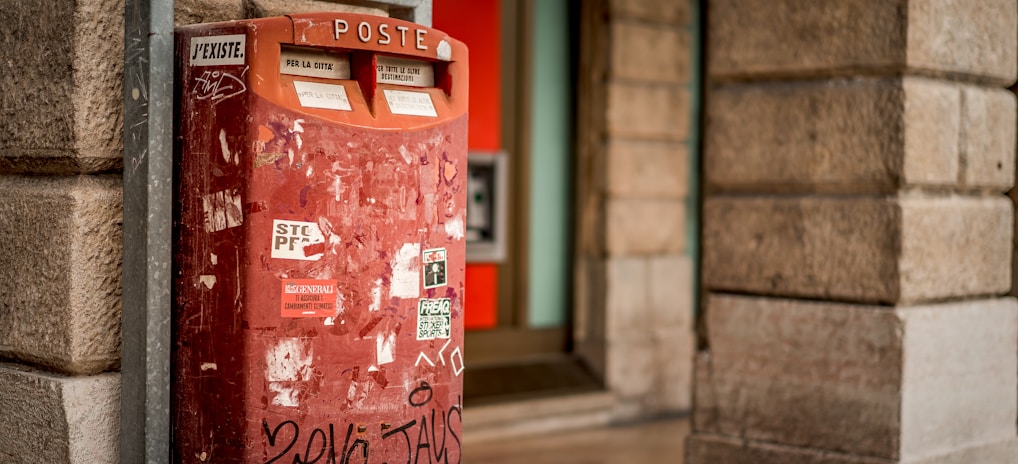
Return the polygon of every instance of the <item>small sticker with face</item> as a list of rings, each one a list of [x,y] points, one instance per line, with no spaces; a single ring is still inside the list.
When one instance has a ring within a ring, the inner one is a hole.
[[[439,287],[447,285],[447,253],[445,248],[438,248],[423,251],[424,283],[424,289]]]

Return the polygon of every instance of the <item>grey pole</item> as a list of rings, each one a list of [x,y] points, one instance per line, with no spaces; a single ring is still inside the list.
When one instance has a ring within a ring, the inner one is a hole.
[[[125,10],[123,236],[121,403],[121,463],[170,463],[170,378],[171,246],[173,111],[173,0],[126,0]]]

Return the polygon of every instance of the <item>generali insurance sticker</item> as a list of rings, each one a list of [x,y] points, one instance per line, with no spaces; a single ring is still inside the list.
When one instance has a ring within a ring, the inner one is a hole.
[[[336,315],[337,287],[337,280],[289,279],[283,279],[282,283],[281,304],[281,316],[287,318],[314,317],[332,317]]]

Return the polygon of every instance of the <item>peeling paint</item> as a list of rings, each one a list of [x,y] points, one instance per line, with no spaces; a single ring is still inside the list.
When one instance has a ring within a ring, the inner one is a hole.
[[[269,392],[276,393],[271,400],[271,404],[286,407],[299,407],[298,389],[291,385],[280,382],[269,382]]]
[[[204,224],[205,232],[215,232],[242,225],[244,220],[240,193],[238,189],[228,189],[203,196]]]
[[[405,243],[391,262],[392,272],[389,296],[403,298],[418,298],[420,290],[420,273],[419,268],[416,262],[419,258],[420,252],[420,243]]]
[[[200,366],[200,370],[202,371],[213,370],[217,370],[217,364],[212,362],[202,362]]]
[[[465,233],[465,225],[462,216],[457,216],[445,223],[445,231],[448,236],[455,240],[463,240]]]
[[[211,290],[216,283],[216,276],[212,275],[201,275],[199,278],[200,282],[206,287]]]
[[[378,279],[374,281],[374,285],[371,290],[372,300],[369,306],[369,311],[374,312],[379,310],[381,306],[382,290],[382,279]]]
[[[290,381],[303,381],[310,377],[313,354],[310,344],[305,344],[300,338],[285,338],[266,352],[266,377],[269,382]]]
[[[386,336],[381,336],[376,337],[377,364],[380,365],[391,363],[394,361],[394,357],[396,338],[395,333],[391,333]]]

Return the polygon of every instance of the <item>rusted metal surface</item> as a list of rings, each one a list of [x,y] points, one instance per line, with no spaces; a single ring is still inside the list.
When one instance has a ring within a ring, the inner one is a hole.
[[[368,463],[461,462],[463,300],[466,151],[466,48],[439,31],[395,19],[333,14],[284,17],[180,28],[177,37],[181,111],[177,190],[173,380],[175,461]],[[280,74],[280,44],[293,44],[349,53],[353,79],[341,80]],[[423,60],[434,66],[437,88],[414,88],[376,83],[375,65],[378,52]],[[301,82],[344,87],[350,111],[302,106],[296,94]],[[392,114],[391,91],[412,92],[413,99],[430,98],[436,116]],[[337,19],[347,22],[349,33],[340,34]],[[212,65],[193,65],[203,53]]]

